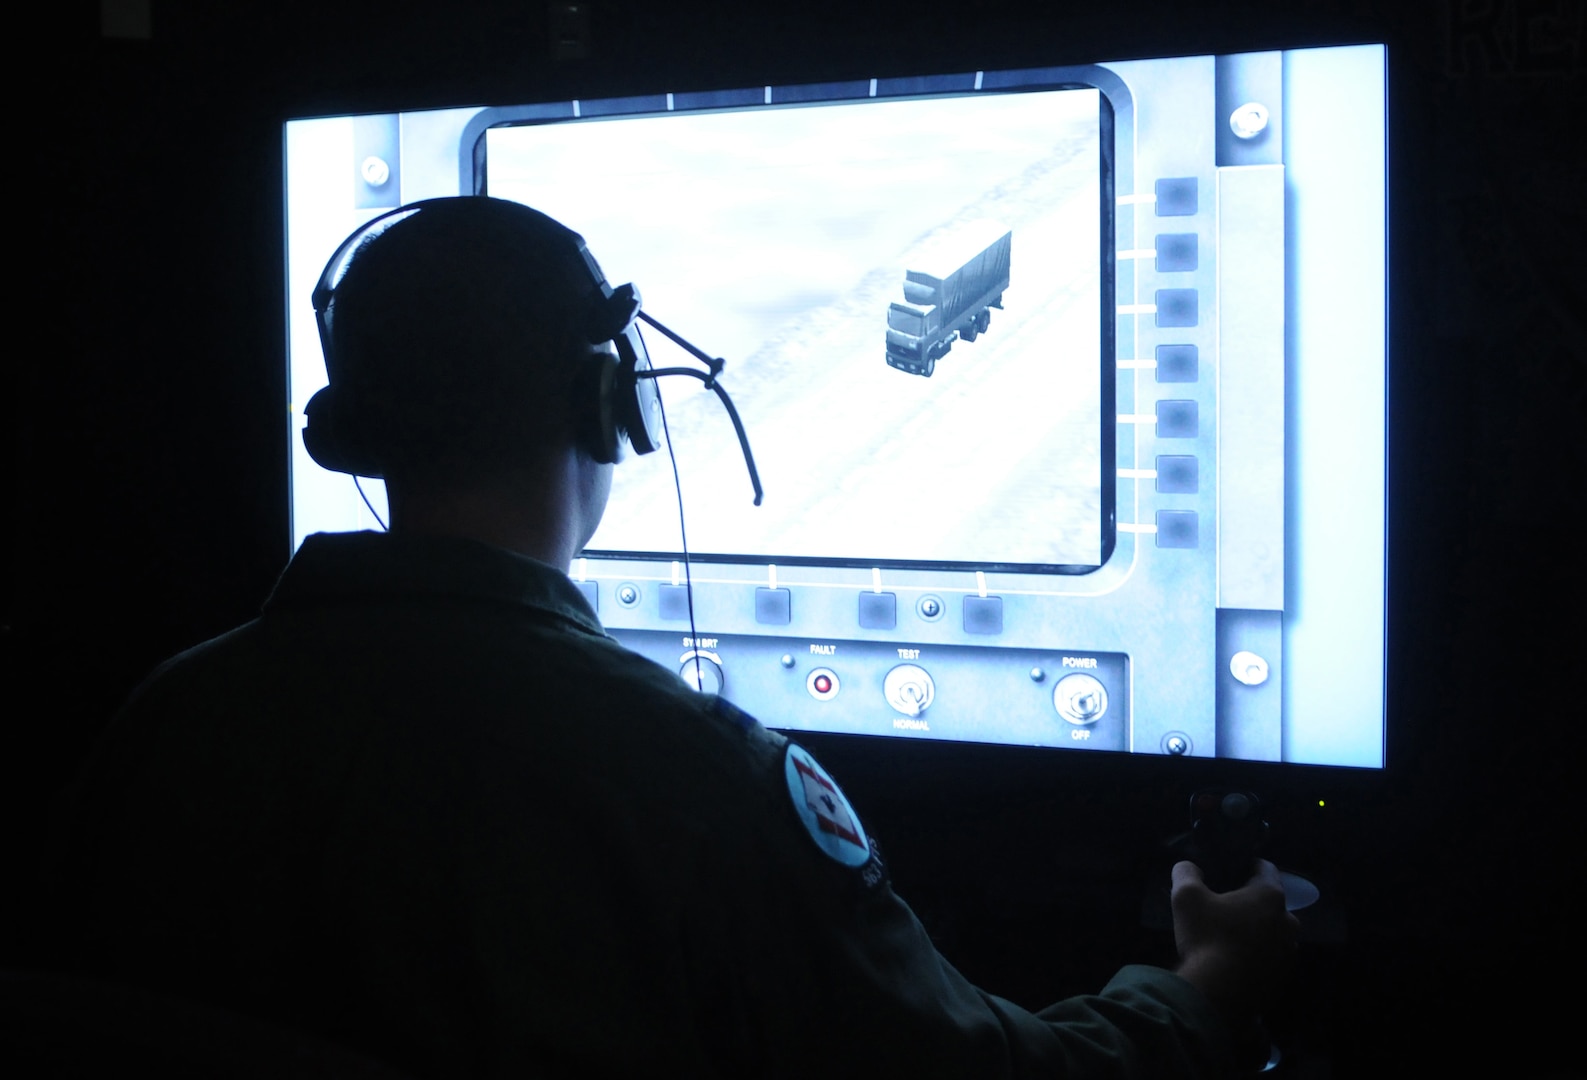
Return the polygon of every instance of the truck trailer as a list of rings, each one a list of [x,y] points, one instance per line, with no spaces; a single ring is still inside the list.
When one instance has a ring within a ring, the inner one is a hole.
[[[910,373],[928,377],[933,375],[936,361],[949,352],[955,339],[971,343],[989,328],[991,308],[1002,308],[1002,296],[1009,284],[1011,231],[999,224],[983,221],[962,227],[928,243],[904,275],[904,302],[891,302],[887,317],[886,356],[888,365]]]

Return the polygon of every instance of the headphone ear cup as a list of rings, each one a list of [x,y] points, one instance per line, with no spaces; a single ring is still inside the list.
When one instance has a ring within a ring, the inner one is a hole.
[[[328,386],[312,396],[304,407],[305,423],[302,434],[305,448],[314,461],[327,470],[380,479],[384,472],[354,436],[340,405],[340,399]]]
[[[302,430],[302,437],[305,448],[313,460],[323,468],[331,471],[346,472],[344,456],[341,452],[336,421],[335,397],[328,386],[314,394],[304,408],[305,424]]]
[[[622,460],[622,438],[615,406],[615,396],[619,365],[616,359],[606,354],[590,354],[579,361],[580,367],[575,377],[574,400],[579,442],[590,456],[599,464],[614,464]]]
[[[614,338],[619,354],[620,362],[615,385],[615,419],[635,453],[642,455],[653,452],[661,446],[660,401],[655,379],[638,377],[640,369],[650,370],[648,354],[636,348],[629,335],[638,333],[637,328],[632,328]]]

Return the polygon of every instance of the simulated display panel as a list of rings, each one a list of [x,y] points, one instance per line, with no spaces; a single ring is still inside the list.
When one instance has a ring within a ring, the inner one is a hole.
[[[1102,500],[1103,337],[1104,225],[1102,137],[1112,126],[1095,89],[661,115],[637,120],[493,127],[484,133],[489,191],[577,224],[610,279],[639,282],[648,310],[729,362],[724,382],[747,417],[769,499],[757,512],[745,513],[741,455],[713,394],[697,384],[662,386],[689,513],[691,555],[715,561],[746,556],[762,562],[1096,569],[1113,538]],[[591,545],[593,552],[682,552],[668,460],[654,454],[618,471],[609,511]],[[693,362],[667,339],[651,334],[654,361],[661,366]],[[974,153],[943,154],[944,131],[974,132]]]
[[[1383,762],[1386,354],[1384,49],[1358,46],[810,85],[295,121],[286,125],[294,542],[311,532],[373,526],[350,478],[318,469],[301,448],[297,410],[325,381],[308,296],[329,252],[362,221],[417,198],[478,192],[523,201],[581,231],[612,282],[635,281],[650,313],[717,356],[748,430],[768,493],[754,508],[731,426],[714,398],[691,379],[662,384],[681,480],[693,574],[683,566],[672,472],[662,453],[620,464],[606,520],[571,572],[615,638],[782,729],[1380,768]],[[646,334],[657,366],[693,363],[657,333]],[[364,486],[383,513],[379,481]]]

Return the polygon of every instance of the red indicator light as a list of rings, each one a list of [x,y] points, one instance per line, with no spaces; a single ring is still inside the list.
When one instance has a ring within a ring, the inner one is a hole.
[[[825,675],[818,675],[814,681],[815,689],[820,693],[825,694],[830,692],[832,686],[831,679]]]

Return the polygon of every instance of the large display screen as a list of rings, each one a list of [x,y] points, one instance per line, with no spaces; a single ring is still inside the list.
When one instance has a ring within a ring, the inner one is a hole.
[[[738,405],[766,487],[755,507],[732,427],[715,397],[691,379],[661,385],[679,482],[663,452],[619,464],[607,517],[569,572],[613,637],[704,691],[721,693],[775,728],[881,737],[1381,768],[1383,764],[1388,319],[1385,49],[1368,45],[700,91],[297,120],[285,126],[294,544],[311,532],[376,527],[384,489],[319,469],[301,447],[301,406],[326,380],[309,296],[330,252],[365,221],[417,199],[476,193],[525,202],[582,233],[611,282],[637,284],[647,312],[727,364],[720,379]],[[661,334],[645,331],[657,366],[698,365]],[[692,559],[684,562],[678,488]]]
[[[489,194],[522,202],[577,226],[612,281],[638,283],[648,311],[728,362],[723,380],[746,417],[768,496],[756,513],[745,510],[743,470],[734,436],[713,394],[692,381],[663,385],[694,556],[844,562],[1098,567],[1111,532],[1102,501],[1104,226],[1102,134],[1111,132],[1099,92],[1090,90],[935,98],[491,128],[485,140]],[[677,554],[681,549],[670,465],[658,454],[618,470],[609,509],[592,550]],[[650,334],[649,347],[660,366],[693,362],[661,335]]]

